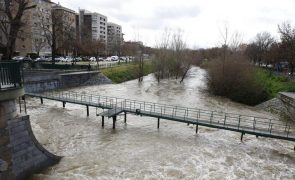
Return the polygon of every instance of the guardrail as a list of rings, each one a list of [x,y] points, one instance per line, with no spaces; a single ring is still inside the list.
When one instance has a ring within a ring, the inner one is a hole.
[[[10,89],[13,88],[17,88],[22,87],[23,83],[23,74],[22,69],[20,63],[16,62],[0,62],[0,90]]]

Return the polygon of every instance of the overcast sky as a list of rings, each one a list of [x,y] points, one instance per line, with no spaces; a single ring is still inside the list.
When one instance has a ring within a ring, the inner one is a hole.
[[[106,15],[110,21],[122,25],[125,40],[139,40],[143,41],[145,45],[154,46],[164,30],[169,29],[176,31],[179,29],[183,30],[184,38],[189,46],[197,48],[218,46],[221,38],[221,33],[224,29],[225,23],[228,27],[230,35],[238,31],[242,35],[244,43],[251,41],[258,32],[267,31],[279,38],[277,31],[277,25],[283,22],[288,22],[294,25],[295,13],[295,0],[52,0],[55,2],[60,2],[60,4],[76,11],[80,8]]]

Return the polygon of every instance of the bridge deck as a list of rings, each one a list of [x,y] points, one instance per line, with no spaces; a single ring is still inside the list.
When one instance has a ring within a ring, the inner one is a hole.
[[[101,116],[105,116],[109,118],[115,116],[116,116],[121,113],[125,111],[124,110],[120,108],[116,108],[114,109],[110,109],[99,114],[97,115]]]
[[[37,93],[26,93],[27,96],[36,97],[65,102],[100,108],[108,110],[96,115],[103,116],[112,117],[124,112],[146,116],[192,124],[233,131],[250,134],[267,137],[287,140],[291,141],[295,141],[295,130],[294,125],[289,122],[285,122],[275,119],[236,114],[205,110],[176,106],[140,101],[112,97],[75,93],[77,92],[63,91],[49,91],[51,92]]]

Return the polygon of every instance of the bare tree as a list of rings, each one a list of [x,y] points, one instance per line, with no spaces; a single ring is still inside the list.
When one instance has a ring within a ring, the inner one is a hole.
[[[169,59],[169,45],[171,37],[171,33],[170,30],[166,29],[165,29],[158,41],[156,47],[156,51],[155,56],[153,62],[155,69],[155,75],[158,82],[160,82],[160,78],[161,79],[165,78],[168,73],[164,71],[166,71],[167,60]]]
[[[154,65],[156,70],[155,75],[158,81],[158,82],[163,78],[168,78],[172,77],[177,78],[175,79],[181,78],[180,83],[182,83],[193,63],[193,55],[192,50],[189,50],[186,45],[185,41],[183,39],[183,35],[181,31],[179,30],[171,35],[169,31],[168,32],[167,30],[163,33],[162,38],[158,44],[154,61]]]
[[[74,22],[69,21],[70,18],[68,13],[63,13],[63,14],[55,12],[56,13],[51,12],[51,18],[47,18],[46,16],[42,16],[42,12],[40,11],[39,10],[39,15],[41,19],[41,27],[43,36],[46,38],[48,44],[51,48],[52,54],[52,61],[53,65],[55,62],[55,58],[58,52],[62,53],[68,50],[74,51],[74,45],[73,41],[75,41],[76,33],[72,23]]]
[[[266,32],[261,32],[263,33],[258,33],[255,38],[254,43],[258,49],[257,50],[257,59],[260,66],[263,61],[266,62],[268,61],[264,58],[266,58],[273,43],[275,42],[273,37],[272,37],[270,33]]]
[[[41,38],[36,38],[38,39],[34,39],[33,42],[33,46],[36,51],[37,55],[38,57],[39,55],[41,50],[45,47],[46,47],[47,44],[46,41],[45,41]]]
[[[220,31],[221,37],[221,45],[223,50],[222,67],[222,73],[224,76],[224,71],[225,67],[224,67],[226,62],[225,62],[227,57],[227,53],[229,45],[228,46],[229,40],[229,30],[227,25],[225,24],[224,28],[224,32]]]
[[[292,28],[290,24],[286,23],[282,23],[284,24],[278,26],[279,32],[281,36],[281,38],[282,48],[285,50],[283,56],[288,60],[289,64],[290,73],[293,75],[294,70],[295,56],[295,28]]]
[[[238,32],[237,32],[233,33],[233,34],[231,38],[230,44],[229,46],[231,47],[229,47],[231,51],[236,53],[237,52],[240,50],[240,47],[243,41],[242,34]]]
[[[25,12],[31,9],[36,7],[36,5],[32,4],[31,4],[29,0],[2,0],[2,3],[0,7],[0,14],[2,14],[0,21],[0,29],[3,33],[7,41],[4,45],[6,48],[5,58],[7,59],[11,59],[15,49],[15,44],[16,40],[19,36],[19,33],[21,29],[25,24],[23,21],[23,17]]]

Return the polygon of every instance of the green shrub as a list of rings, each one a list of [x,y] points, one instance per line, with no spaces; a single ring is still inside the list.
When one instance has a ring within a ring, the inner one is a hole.
[[[208,88],[210,92],[216,95],[223,96],[227,97],[234,101],[250,105],[255,105],[263,101],[267,100],[268,96],[267,90],[266,90],[265,86],[258,82],[255,77],[255,69],[250,65],[248,60],[244,56],[232,55],[225,59],[220,58],[213,60],[208,63]]]

